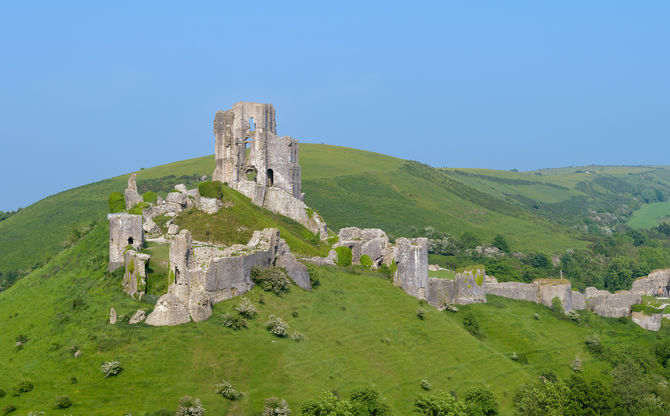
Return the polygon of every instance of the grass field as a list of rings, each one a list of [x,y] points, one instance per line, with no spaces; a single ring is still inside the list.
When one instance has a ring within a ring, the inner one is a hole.
[[[670,219],[670,201],[665,201],[663,202],[658,202],[645,205],[635,212],[627,223],[630,226],[634,228],[643,228],[647,229],[658,225],[661,221]]]
[[[16,397],[9,395],[0,399],[0,407],[12,404],[18,408],[17,415],[38,410],[53,414],[56,396],[68,396],[74,404],[66,414],[141,415],[161,409],[175,409],[178,399],[186,394],[199,397],[210,414],[250,415],[259,412],[266,397],[277,396],[285,398],[297,414],[301,401],[317,396],[321,390],[335,390],[345,394],[355,386],[370,385],[377,389],[396,414],[410,414],[414,397],[421,392],[420,379],[428,379],[435,391],[454,390],[459,394],[472,385],[483,384],[492,390],[507,415],[519,384],[536,381],[539,373],[548,369],[563,377],[570,374],[569,364],[579,355],[584,361],[583,374],[592,377],[608,377],[608,365],[590,356],[584,349],[584,339],[592,333],[599,333],[603,344],[628,343],[647,345],[670,336],[666,325],[658,334],[643,330],[631,323],[586,314],[588,325],[556,319],[548,308],[536,304],[489,296],[489,303],[464,306],[459,313],[439,312],[430,308],[422,321],[415,314],[421,303],[375,273],[351,272],[338,268],[317,269],[321,284],[310,293],[293,286],[289,293],[281,298],[255,288],[247,295],[260,310],[247,328],[236,332],[220,325],[219,314],[233,310],[239,299],[218,303],[210,320],[174,327],[155,327],[127,324],[126,319],[138,308],[150,310],[153,305],[132,300],[121,291],[120,275],[104,273],[107,247],[107,228],[101,224],[77,244],[57,256],[49,265],[30,274],[0,295],[0,316],[3,320],[0,343],[0,388],[8,391],[22,379],[34,382],[34,390]],[[271,313],[283,317],[293,329],[307,336],[302,343],[272,336],[262,325]],[[214,387],[222,378],[232,382],[244,395],[242,400],[231,402],[215,395]],[[462,316],[471,311],[478,319],[482,335],[476,338],[462,328]],[[124,370],[116,377],[105,379],[99,369],[101,362],[118,359]],[[113,326],[107,323],[110,308],[115,307],[122,321]],[[24,334],[29,340],[21,350],[14,348],[15,338]],[[509,359],[513,353],[528,359],[527,365]],[[73,359],[73,350],[81,350],[82,356]]]

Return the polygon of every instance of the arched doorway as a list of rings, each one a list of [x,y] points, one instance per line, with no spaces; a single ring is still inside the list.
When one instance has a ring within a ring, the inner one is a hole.
[[[267,172],[267,183],[269,187],[272,187],[274,178],[273,175],[273,171],[272,169],[268,169]]]

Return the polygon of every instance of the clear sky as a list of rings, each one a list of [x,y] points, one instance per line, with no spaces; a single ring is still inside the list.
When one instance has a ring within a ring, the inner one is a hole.
[[[531,169],[586,164],[670,164],[670,1],[514,1],[294,2],[268,1],[165,2],[161,1],[3,2],[0,8],[0,210],[11,210],[65,189],[155,165],[213,153],[212,123],[215,111],[229,109],[235,101],[273,102],[277,110],[278,133],[306,141],[361,148],[439,166]]]

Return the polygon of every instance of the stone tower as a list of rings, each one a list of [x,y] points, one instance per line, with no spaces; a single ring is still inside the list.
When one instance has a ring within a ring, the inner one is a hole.
[[[262,205],[265,195],[265,189],[269,187],[281,188],[296,199],[302,200],[301,187],[301,169],[298,163],[298,141],[287,136],[278,138],[276,131],[275,110],[271,104],[239,102],[233,105],[233,109],[216,113],[214,123],[216,168],[213,174],[213,180],[221,181],[251,197],[257,204]]]

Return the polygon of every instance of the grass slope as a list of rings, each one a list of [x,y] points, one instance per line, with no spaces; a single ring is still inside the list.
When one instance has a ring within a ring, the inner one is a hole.
[[[643,228],[647,229],[657,225],[662,221],[670,219],[670,201],[665,201],[663,202],[657,202],[642,206],[639,210],[635,212],[627,223],[630,226],[634,228]]]
[[[635,343],[642,345],[670,337],[667,326],[657,333],[642,330],[631,323],[591,316],[587,327],[554,318],[547,307],[490,296],[489,304],[463,306],[459,313],[438,312],[430,307],[423,321],[415,315],[421,303],[374,273],[353,274],[338,268],[319,269],[320,285],[310,293],[293,286],[287,295],[280,297],[254,289],[247,295],[259,309],[259,315],[241,332],[223,328],[218,318],[222,312],[232,311],[239,298],[215,304],[213,317],[202,323],[156,328],[144,324],[130,325],[123,321],[139,308],[150,310],[153,305],[132,300],[121,291],[120,274],[106,274],[107,230],[102,223],[72,248],[65,250],[46,266],[33,272],[0,295],[0,317],[4,323],[0,338],[0,387],[7,391],[22,379],[34,382],[34,390],[16,397],[0,397],[0,406],[16,405],[20,415],[32,411],[53,412],[56,396],[68,396],[75,404],[66,413],[108,415],[131,414],[140,415],[161,409],[174,409],[180,396],[188,395],[199,397],[210,414],[250,415],[261,411],[264,400],[271,395],[285,398],[297,414],[301,402],[327,389],[345,393],[360,385],[371,385],[380,392],[396,414],[411,414],[413,398],[421,392],[420,379],[428,379],[435,391],[454,389],[458,394],[476,384],[485,384],[495,393],[507,415],[519,384],[535,381],[544,368],[564,376],[570,373],[569,364],[579,354],[584,360],[584,374],[601,377],[610,370],[601,362],[593,359],[584,351],[584,339],[596,331],[604,344]],[[303,342],[275,338],[262,325],[270,314],[278,315],[307,337]],[[214,385],[225,378],[245,394],[243,400],[231,402],[214,395]],[[483,335],[476,338],[462,328],[463,313],[471,312],[477,316]],[[99,369],[101,362],[118,359],[124,369],[119,376],[105,379]],[[113,326],[107,323],[109,308],[115,307],[122,321]],[[30,339],[20,351],[14,348],[15,338],[24,334]],[[510,360],[512,352],[527,357],[528,365]],[[73,358],[72,345],[83,352],[79,358]]]

